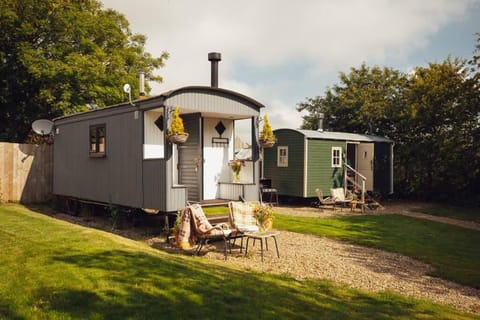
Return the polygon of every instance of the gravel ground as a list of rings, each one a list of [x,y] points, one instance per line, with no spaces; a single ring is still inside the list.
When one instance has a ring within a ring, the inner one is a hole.
[[[287,274],[297,279],[313,278],[330,280],[356,288],[377,292],[387,290],[411,297],[430,300],[442,304],[449,305],[461,310],[480,314],[480,290],[429,276],[428,273],[433,269],[429,265],[401,255],[333,240],[327,238],[282,231],[277,237],[280,254],[280,258],[276,257],[273,241],[269,241],[270,251],[265,251],[264,262],[261,263],[259,243],[254,247],[250,246],[248,256],[241,254],[238,247],[233,249],[225,263],[239,266],[246,269],[279,274]],[[418,203],[402,204],[392,203],[376,211],[368,211],[364,214],[385,214],[398,213],[457,225],[480,231],[480,225],[475,223],[415,213],[408,210],[423,205]],[[359,211],[352,212],[348,209],[334,211],[330,209],[321,210],[307,207],[302,208],[281,206],[275,209],[278,214],[324,217],[343,215],[360,215]],[[172,252],[179,250],[166,243],[163,237],[150,238],[143,235],[137,230],[119,230],[115,232],[129,238],[147,242],[153,247]],[[53,216],[79,224],[110,231],[111,225],[108,221],[102,223],[96,219],[85,221],[81,218],[56,212]],[[203,258],[223,261],[223,244],[216,243],[202,250]]]
[[[429,265],[401,255],[329,239],[328,238],[282,231],[277,237],[280,254],[280,259],[276,255],[273,241],[269,241],[269,251],[265,251],[264,262],[261,262],[259,243],[254,247],[249,246],[249,253],[246,257],[236,247],[228,257],[227,262],[250,270],[280,274],[287,274],[297,279],[311,278],[326,279],[345,284],[355,288],[378,292],[387,290],[403,295],[421,299],[427,299],[442,304],[449,305],[461,310],[480,314],[480,290],[464,286],[427,275],[433,269]],[[277,207],[277,213],[286,214],[324,217],[342,215],[357,215],[361,213],[348,210],[338,211],[327,210],[321,211],[314,208],[301,208]],[[376,211],[370,211],[365,214],[382,214],[397,213],[416,216],[418,215],[407,210],[410,208],[418,207],[418,203],[407,206],[403,204],[398,206],[392,205]],[[212,245],[207,250],[203,249],[204,257],[208,259],[223,260],[223,244],[216,244],[216,248]],[[478,224],[424,215],[418,217],[449,223],[480,230]],[[149,239],[151,245],[163,247],[163,239]]]

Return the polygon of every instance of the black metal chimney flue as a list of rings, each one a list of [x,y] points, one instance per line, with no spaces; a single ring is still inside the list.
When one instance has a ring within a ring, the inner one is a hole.
[[[209,53],[208,54],[208,59],[211,63],[211,87],[219,88],[218,87],[218,62],[221,61],[221,53],[213,52]]]

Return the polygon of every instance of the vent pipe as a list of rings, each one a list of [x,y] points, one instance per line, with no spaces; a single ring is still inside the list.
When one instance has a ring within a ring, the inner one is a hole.
[[[141,99],[145,98],[145,75],[143,71],[140,71],[139,74],[139,98]]]
[[[323,132],[323,127],[324,113],[319,113],[318,116],[318,130],[319,132]]]
[[[210,52],[212,53],[208,53],[208,59],[211,63],[211,87],[219,88],[218,87],[218,62],[221,61],[221,53],[215,52]]]

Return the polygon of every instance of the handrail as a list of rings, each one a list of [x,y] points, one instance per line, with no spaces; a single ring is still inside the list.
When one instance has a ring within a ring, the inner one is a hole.
[[[367,178],[357,171],[352,167],[350,165],[346,164],[344,164],[345,167],[353,171],[356,175],[360,176],[363,180],[367,180]]]
[[[347,185],[346,181],[349,181],[359,188],[361,188],[361,201],[363,205],[365,202],[365,183],[367,179],[366,177],[361,174],[356,170],[352,167],[345,163],[344,164],[344,168],[345,166],[344,172],[345,186],[345,190],[346,192]],[[354,179],[350,178],[347,174],[347,170],[351,170],[355,175],[360,177],[362,179],[362,183],[360,187],[360,184]]]

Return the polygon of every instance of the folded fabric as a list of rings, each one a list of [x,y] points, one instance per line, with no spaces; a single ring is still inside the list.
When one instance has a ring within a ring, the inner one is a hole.
[[[224,224],[217,225],[213,227],[208,220],[199,204],[194,204],[187,207],[182,210],[180,233],[179,234],[179,247],[183,249],[190,249],[196,242],[197,238],[208,237],[220,237],[218,236],[228,237],[232,231]]]

